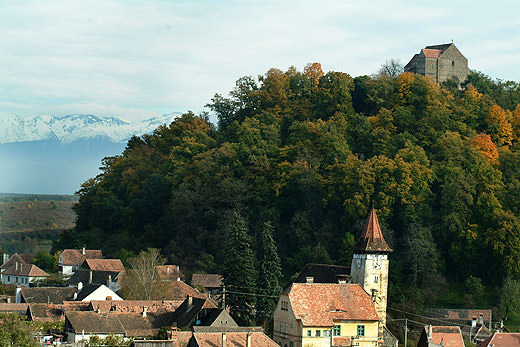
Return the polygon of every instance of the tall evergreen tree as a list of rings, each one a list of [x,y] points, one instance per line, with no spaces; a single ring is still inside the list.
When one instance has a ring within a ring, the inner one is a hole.
[[[260,239],[260,247],[259,251],[260,269],[258,284],[259,292],[256,308],[257,314],[257,324],[262,324],[267,323],[266,326],[271,327],[271,317],[276,306],[277,299],[281,292],[281,288],[279,283],[281,276],[281,263],[277,252],[277,248],[273,238],[273,232],[274,228],[271,222],[266,222],[261,232]]]
[[[256,275],[254,264],[254,255],[251,247],[251,243],[246,222],[238,211],[234,211],[226,226],[225,255],[224,267],[223,271],[224,283],[226,287],[226,304],[229,308],[229,312],[239,325],[251,325],[254,319],[254,315],[253,311],[255,302],[254,291]]]

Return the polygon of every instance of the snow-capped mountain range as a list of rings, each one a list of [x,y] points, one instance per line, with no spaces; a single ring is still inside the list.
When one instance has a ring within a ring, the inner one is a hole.
[[[18,117],[0,117],[0,192],[35,194],[71,194],[78,190],[83,182],[98,175],[103,158],[109,156],[121,155],[125,148],[127,141],[134,135],[138,136],[151,133],[161,125],[169,124],[181,113],[173,113],[137,122],[129,122],[113,117],[100,117],[92,115],[38,116],[28,118]]]
[[[75,141],[98,137],[106,137],[110,142],[117,143],[124,143],[134,135],[141,135],[153,132],[154,129],[164,124],[169,124],[181,113],[171,113],[136,122],[128,122],[115,117],[100,117],[93,115],[78,115],[54,116],[40,115],[29,118],[24,118],[19,116],[0,118],[0,144],[19,142],[35,141],[56,140],[63,144],[69,144]]]

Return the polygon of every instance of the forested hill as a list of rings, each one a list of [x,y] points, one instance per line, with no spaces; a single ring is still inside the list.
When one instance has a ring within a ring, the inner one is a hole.
[[[228,97],[215,95],[208,107],[218,116],[218,128],[205,117],[188,113],[150,135],[131,138],[121,156],[104,159],[102,174],[85,182],[80,189],[76,229],[64,233],[56,248],[88,246],[103,249],[104,254],[123,256],[147,247],[159,247],[171,262],[179,264],[189,271],[219,271],[223,262],[223,234],[232,211],[238,211],[247,221],[254,246],[262,223],[271,220],[285,276],[293,275],[308,262],[351,264],[351,247],[372,205],[376,208],[386,239],[394,251],[391,255],[391,284],[408,282],[420,287],[435,275],[461,282],[471,275],[498,286],[506,276],[519,276],[520,266],[520,88],[518,83],[494,81],[479,73],[471,74],[461,90],[449,82],[441,86],[426,77],[405,73],[397,77],[353,77],[341,72],[322,73],[320,64],[312,64],[301,73],[294,68],[283,71],[272,69],[258,78],[246,77],[239,79]]]

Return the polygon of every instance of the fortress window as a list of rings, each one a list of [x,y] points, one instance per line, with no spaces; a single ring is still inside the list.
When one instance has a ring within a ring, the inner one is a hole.
[[[455,66],[455,61],[452,61],[452,66]]]

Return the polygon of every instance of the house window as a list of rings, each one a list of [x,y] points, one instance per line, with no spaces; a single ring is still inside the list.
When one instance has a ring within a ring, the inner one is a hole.
[[[17,277],[15,277],[15,282],[19,282],[19,278]]]
[[[320,330],[316,330],[315,332],[315,336],[318,337],[322,336],[321,335],[321,331]]]
[[[331,333],[331,331],[329,330],[324,330],[323,332],[323,336],[326,337],[330,337]]]
[[[281,310],[289,311],[288,310],[288,302],[284,301],[282,301],[281,304]]]
[[[10,281],[11,280],[9,275],[8,277],[7,275],[7,280]]]
[[[310,330],[307,330],[307,337],[312,337],[312,330],[308,329]]]
[[[333,336],[340,336],[341,334],[341,326],[339,325],[334,325],[333,330]]]
[[[290,340],[292,341],[289,341],[289,347],[294,347],[294,341]]]
[[[358,325],[357,328],[357,336],[365,336],[365,326],[363,325]]]
[[[286,321],[285,326],[285,333],[287,333],[288,329],[288,324]]]
[[[282,334],[283,330],[283,322],[280,322],[280,331]]]

